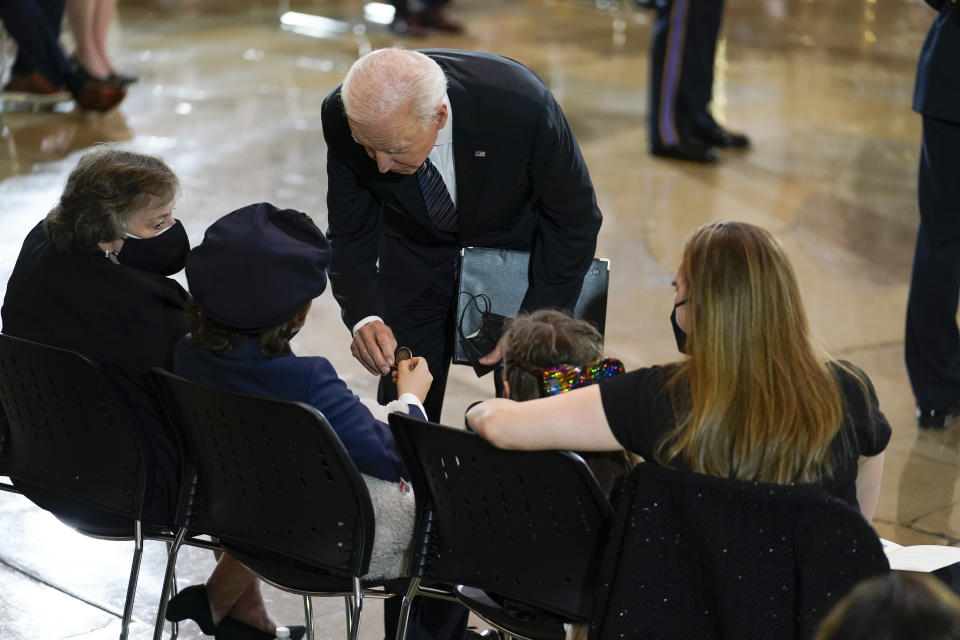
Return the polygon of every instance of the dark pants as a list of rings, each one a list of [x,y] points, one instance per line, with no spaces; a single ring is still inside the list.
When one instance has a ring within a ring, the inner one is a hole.
[[[410,0],[391,0],[391,4],[394,6],[397,17],[404,17],[410,14],[409,8]],[[430,7],[439,7],[449,3],[450,0],[419,0],[420,4]]]
[[[430,286],[397,312],[386,312],[384,320],[393,332],[399,346],[409,347],[415,356],[422,356],[426,359],[433,377],[433,382],[424,404],[428,419],[433,422],[440,422],[449,368],[453,357],[456,328],[456,304],[458,289],[459,255],[451,263],[436,270],[436,276]],[[397,398],[397,389],[390,375],[381,377],[378,393],[378,402],[384,404]],[[503,397],[502,368],[498,367],[493,373],[495,397]]]
[[[413,602],[406,636],[408,640],[460,640],[464,639],[469,613],[468,609],[457,603],[428,597],[418,597]],[[402,598],[397,596],[386,600],[384,604],[384,618],[385,640],[395,640]]]
[[[649,129],[650,143],[672,146],[690,139],[698,128],[706,128],[714,122],[709,110],[712,92],[716,46],[723,12],[723,0],[671,0],[657,7],[651,42],[651,67]]]
[[[67,59],[59,44],[60,29],[66,0],[0,0],[0,20],[18,46],[18,55],[12,71],[13,75],[20,75],[34,71],[38,72],[55,86],[62,85],[70,67]]]
[[[950,408],[960,398],[960,337],[956,317],[960,292],[960,124],[923,117],[923,137],[918,184],[920,220],[915,252],[907,311],[905,350],[907,369],[918,407],[925,410]]]
[[[457,291],[457,261],[437,268],[436,276],[430,285],[397,312],[387,311],[384,321],[392,330],[399,346],[410,347],[415,356],[422,356],[426,359],[433,377],[433,383],[424,404],[428,419],[436,423],[440,420],[447,377],[453,353],[455,303]],[[397,389],[389,375],[381,378],[378,394],[378,402],[385,403],[397,398]]]

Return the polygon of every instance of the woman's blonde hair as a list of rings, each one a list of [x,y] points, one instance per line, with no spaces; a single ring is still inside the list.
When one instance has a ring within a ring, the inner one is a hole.
[[[751,224],[721,221],[698,227],[686,244],[679,272],[686,286],[689,327],[686,348],[689,358],[679,364],[669,383],[678,423],[659,443],[656,460],[666,465],[679,456],[693,471],[722,477],[780,483],[820,481],[832,475],[831,444],[843,426],[844,406],[837,382],[827,366],[828,357],[812,345],[795,274],[780,244],[765,230]]]

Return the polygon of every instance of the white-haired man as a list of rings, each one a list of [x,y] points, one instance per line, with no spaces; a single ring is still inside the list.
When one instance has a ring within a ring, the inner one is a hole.
[[[481,52],[434,49],[421,52],[384,48],[367,54],[353,64],[342,85],[325,99],[321,113],[327,146],[329,238],[333,253],[329,277],[344,320],[353,333],[352,353],[372,374],[381,375],[380,398],[384,401],[397,392],[388,375],[398,341],[427,359],[435,382],[424,405],[431,420],[439,420],[448,367],[452,357],[459,251],[466,245],[531,251],[529,286],[521,309],[572,308],[593,255],[601,220],[593,186],[575,137],[549,89],[527,67],[509,59]],[[500,344],[480,362],[491,365],[500,360]]]

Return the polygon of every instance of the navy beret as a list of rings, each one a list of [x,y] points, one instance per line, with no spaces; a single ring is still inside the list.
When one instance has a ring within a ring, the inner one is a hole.
[[[201,243],[189,252],[186,263],[186,275],[190,291],[202,311],[210,318],[230,328],[253,334],[280,325],[289,320],[304,306],[324,291],[327,279],[326,272],[331,256],[329,245],[323,233],[305,214],[294,210],[281,210],[268,203],[258,203],[241,208],[222,217],[208,228]]]

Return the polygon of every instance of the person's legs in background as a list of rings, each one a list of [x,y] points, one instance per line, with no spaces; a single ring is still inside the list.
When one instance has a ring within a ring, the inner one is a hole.
[[[92,77],[105,81],[111,72],[110,64],[106,58],[100,55],[99,48],[96,43],[96,37],[97,27],[95,23],[99,0],[69,0],[67,7],[71,27],[76,43],[75,59],[80,68]]]
[[[394,21],[391,25],[391,30],[398,34],[413,37],[423,37],[429,34],[430,30],[452,33],[460,33],[464,30],[462,25],[449,19],[445,13],[444,8],[451,0],[390,0],[395,9]]]
[[[923,137],[918,184],[920,220],[907,309],[905,348],[906,363],[918,410],[918,425],[923,428],[942,429],[960,410],[960,337],[956,317],[960,292],[960,124],[923,117]]]
[[[690,10],[696,12],[690,19],[688,27],[688,37],[697,42],[698,46],[690,49],[690,59],[684,64],[684,74],[689,74],[690,82],[685,85],[688,91],[689,114],[692,124],[693,134],[699,139],[710,145],[722,148],[744,148],[749,146],[749,139],[743,134],[730,132],[717,123],[710,111],[716,59],[716,50],[724,7],[724,0],[715,0],[708,2],[694,2]]]
[[[81,71],[98,80],[103,82],[125,86],[136,81],[136,77],[118,73],[107,52],[107,37],[116,12],[116,0],[69,0],[67,6],[77,48],[75,55],[75,59]]]
[[[25,0],[16,2],[0,2],[0,19],[18,46],[17,56],[13,65],[9,82],[4,88],[4,99],[13,102],[27,102],[37,104],[49,104],[69,100],[71,95],[62,89],[65,77],[69,69],[69,64],[59,45],[59,34],[66,0]]]
[[[216,627],[216,637],[222,638],[258,637],[268,635],[272,637],[277,624],[271,617],[261,594],[259,578],[239,561],[224,553],[217,553],[218,563],[202,587],[192,586],[181,591],[169,601],[165,619],[178,622],[188,619],[195,621],[208,636]],[[305,628],[301,626],[290,627],[292,637],[302,637]]]
[[[107,81],[120,86],[127,86],[137,81],[139,77],[121,73],[115,68],[107,53],[107,42],[109,29],[113,22],[116,12],[117,0],[100,0],[97,4],[93,22],[93,33],[94,37],[93,44],[96,48],[100,57],[106,62],[110,72]]]
[[[47,28],[49,30],[51,37],[58,41],[62,23],[66,0],[37,0],[36,6],[42,14]],[[18,51],[14,64],[11,71],[12,76],[22,76],[36,72],[35,68],[27,62],[21,51]],[[43,23],[37,21],[36,28],[41,28]]]
[[[46,16],[38,0],[18,0],[14,2],[0,2],[0,20],[17,44],[24,63],[34,69],[53,87],[66,86],[80,107],[85,110],[106,111],[117,105],[126,96],[123,88],[91,78],[86,78],[72,70],[55,34],[51,33]],[[7,98],[6,91],[11,89],[9,84],[4,93]]]
[[[715,162],[719,157],[713,146],[695,136],[693,128],[692,95],[698,95],[697,91],[691,92],[691,85],[705,80],[700,76],[703,43],[689,36],[703,32],[700,27],[690,25],[693,21],[703,19],[701,5],[713,3],[717,0],[672,0],[657,4],[651,39],[651,57],[649,123],[649,138],[650,152],[656,156],[704,163]],[[709,81],[712,85],[712,59]]]

